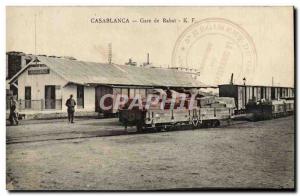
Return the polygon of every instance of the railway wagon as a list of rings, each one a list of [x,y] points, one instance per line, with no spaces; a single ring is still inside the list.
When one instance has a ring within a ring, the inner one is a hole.
[[[219,85],[219,96],[222,97],[233,97],[235,100],[236,105],[236,109],[235,114],[247,113],[246,112],[246,106],[249,102],[253,102],[257,101],[266,100],[268,101],[281,99],[292,98],[294,97],[294,89],[290,87],[265,86],[243,85],[233,84],[221,84],[223,85]]]
[[[291,115],[294,113],[294,100],[292,99],[283,99],[279,100],[264,101],[254,102],[249,102],[246,107],[247,109],[246,108],[247,113],[253,114],[252,115],[252,120],[256,121],[269,119],[281,117]]]
[[[194,128],[209,127],[216,127],[220,125],[221,121],[229,122],[234,114],[235,103],[233,98],[223,97],[225,98],[210,96],[212,97],[207,97],[197,98],[193,103],[193,108],[188,107],[191,100],[187,99],[185,103],[183,108],[179,108],[175,106],[174,108],[169,108],[167,103],[165,108],[161,108],[161,99],[158,104],[150,106],[148,109],[142,108],[144,109],[132,108],[134,109],[123,108],[119,110],[119,119],[121,123],[125,126],[125,130],[129,126],[136,126],[137,132],[142,131],[148,129],[155,129],[159,131],[163,129],[168,130],[178,126],[182,126],[186,125],[191,126]]]
[[[102,113],[104,117],[113,117],[117,116],[118,110],[119,109],[115,109],[111,108],[106,110],[102,110],[100,106],[100,101],[102,97],[108,94],[110,94],[116,97],[118,95],[123,95],[127,96],[132,97],[136,95],[139,95],[144,98],[147,94],[147,90],[151,88],[149,87],[144,87],[130,86],[102,86],[100,85],[95,87],[95,108],[96,112]],[[106,106],[114,105],[113,104],[113,99],[109,97],[105,99],[104,104]]]

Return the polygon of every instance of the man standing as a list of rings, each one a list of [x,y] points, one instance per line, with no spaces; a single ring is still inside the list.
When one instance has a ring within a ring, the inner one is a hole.
[[[9,118],[11,125],[14,125],[14,121],[18,126],[19,121],[18,120],[17,104],[17,103],[14,97],[11,97],[10,100],[10,113]]]
[[[68,109],[67,108],[68,114],[68,121],[72,123],[74,123],[73,119],[74,121],[74,117],[75,107],[76,103],[74,99],[73,100],[73,95],[71,94],[69,99],[66,101],[66,105]]]

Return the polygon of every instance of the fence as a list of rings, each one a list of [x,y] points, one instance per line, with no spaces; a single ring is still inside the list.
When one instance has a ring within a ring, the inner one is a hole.
[[[17,101],[17,108],[19,111],[23,111],[30,110],[35,111],[54,110],[61,110],[62,108],[62,100],[60,99],[55,99],[57,100],[52,99],[48,99],[44,100],[45,99],[37,100],[21,100],[21,99]],[[10,105],[10,100],[7,100],[6,105],[6,109],[8,109],[9,111]]]

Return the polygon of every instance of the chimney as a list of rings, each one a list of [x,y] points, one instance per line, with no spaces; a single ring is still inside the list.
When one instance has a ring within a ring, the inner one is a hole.
[[[233,85],[233,74],[232,72],[230,80],[230,84]]]
[[[23,55],[21,57],[21,68],[24,68],[26,65],[26,57],[27,56]]]

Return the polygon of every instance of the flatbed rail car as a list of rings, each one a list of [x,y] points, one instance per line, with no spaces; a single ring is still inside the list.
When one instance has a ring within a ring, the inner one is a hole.
[[[260,120],[265,120],[275,118],[282,117],[294,114],[294,100],[292,99],[282,99],[278,100],[266,101],[253,102],[249,102],[246,106],[246,112],[252,114],[252,116],[251,120],[257,121]]]
[[[129,126],[135,126],[138,132],[148,129],[155,129],[159,131],[163,129],[168,130],[174,127],[188,125],[194,128],[209,127],[216,127],[220,125],[221,121],[230,121],[234,114],[235,105],[233,98],[206,97],[200,98],[195,102],[196,106],[191,109],[187,107],[182,108],[178,109],[177,108],[171,109],[166,108],[162,109],[155,107],[151,107],[148,109],[141,109],[143,110],[137,108],[131,109],[124,108],[119,110],[119,121],[125,126],[125,130]]]
[[[120,120],[124,125],[127,129],[127,126],[136,126],[138,132],[149,128],[154,128],[159,131],[163,129],[167,130],[173,127],[181,125],[190,125],[195,128],[208,127],[215,127],[219,126],[222,120],[228,121],[232,118],[233,114],[233,110],[229,108],[215,108],[199,108],[191,110],[186,109],[182,110],[169,110],[151,109],[146,111],[138,110],[132,110],[124,109],[120,110],[119,116]]]

